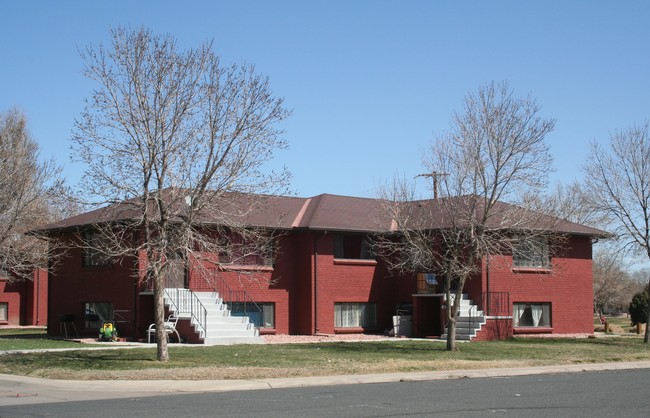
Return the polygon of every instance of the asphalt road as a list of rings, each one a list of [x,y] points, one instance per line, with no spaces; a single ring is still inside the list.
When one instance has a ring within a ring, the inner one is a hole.
[[[408,381],[384,383],[303,387],[295,388],[219,392],[181,395],[173,394],[115,399],[16,405],[0,407],[0,417],[149,417],[364,417],[495,417],[650,417],[650,369],[627,370],[510,376],[424,381]]]

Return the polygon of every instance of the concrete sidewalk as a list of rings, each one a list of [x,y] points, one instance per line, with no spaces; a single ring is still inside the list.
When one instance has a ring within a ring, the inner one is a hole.
[[[91,381],[55,380],[0,374],[0,406],[57,402],[126,398],[133,398],[171,394],[256,390],[313,386],[318,386],[436,380],[489,377],[495,377],[619,370],[650,368],[650,361],[549,366],[518,368],[506,368],[379,374],[330,376],[296,378],[253,379],[249,380],[166,380],[136,381],[97,380]]]

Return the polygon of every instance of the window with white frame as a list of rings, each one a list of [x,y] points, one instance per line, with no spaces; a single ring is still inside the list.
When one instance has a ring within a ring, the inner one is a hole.
[[[513,266],[517,268],[535,268],[546,269],[550,268],[549,243],[547,237],[529,237],[516,240],[513,245]]]
[[[335,303],[335,327],[338,328],[354,327],[375,328],[377,324],[376,317],[376,303]]]
[[[551,327],[551,303],[514,303],[513,310],[513,327]]]
[[[8,303],[6,302],[0,302],[0,321],[8,321]]]

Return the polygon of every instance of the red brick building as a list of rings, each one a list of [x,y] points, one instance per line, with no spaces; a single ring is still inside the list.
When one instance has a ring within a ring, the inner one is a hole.
[[[47,304],[48,274],[43,270],[36,270],[32,280],[23,279],[15,280],[9,280],[6,278],[0,278],[0,326],[6,325],[15,326],[43,326],[47,324]]]
[[[178,327],[183,339],[190,342],[209,342],[205,332],[211,321],[196,319],[207,315],[214,304],[225,303],[225,315],[233,315],[254,301],[255,309],[247,309],[246,314],[259,332],[280,334],[393,333],[421,337],[441,336],[444,332],[443,316],[446,303],[441,290],[434,285],[430,274],[392,275],[382,260],[374,258],[368,247],[370,234],[389,231],[392,221],[380,213],[378,200],[324,194],[311,198],[267,197],[266,212],[251,214],[248,224],[279,231],[273,260],[258,258],[249,264],[202,263],[203,267],[189,266],[170,288],[169,309],[180,316]],[[483,261],[482,275],[467,282],[457,338],[498,339],[521,333],[593,333],[591,240],[602,235],[602,231],[563,221],[557,227],[570,238],[561,257],[548,256],[543,265],[530,265],[509,255],[495,256]],[[149,286],[140,280],[138,270],[143,261],[140,254],[104,263],[78,246],[71,250],[49,278],[48,333],[56,335],[73,332],[83,335],[95,335],[102,321],[115,321],[122,337],[139,340],[147,339],[147,328],[153,321],[153,297]],[[88,234],[102,213],[102,209],[51,224],[44,228],[63,239],[77,239]],[[203,310],[190,314],[181,305],[190,298]],[[182,289],[184,302],[170,295]]]

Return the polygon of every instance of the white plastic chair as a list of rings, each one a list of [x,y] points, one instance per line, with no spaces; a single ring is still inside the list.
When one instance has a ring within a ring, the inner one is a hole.
[[[168,339],[170,334],[176,334],[177,339],[180,344],[181,341],[180,336],[176,328],[178,317],[174,316],[175,315],[170,315],[164,323],[164,325],[167,335]],[[152,337],[153,336],[155,342],[156,331],[155,326],[155,322],[149,326],[147,331],[148,339],[148,343],[151,343]]]

